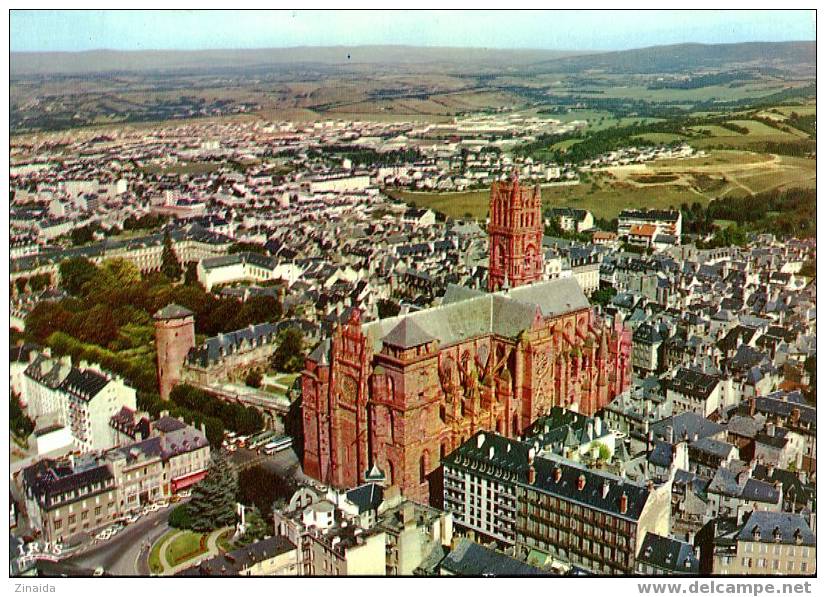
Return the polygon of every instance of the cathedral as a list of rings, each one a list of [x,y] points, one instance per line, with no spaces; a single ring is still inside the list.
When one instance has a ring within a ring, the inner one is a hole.
[[[451,286],[439,306],[404,315],[363,324],[357,309],[307,359],[301,382],[304,435],[304,473],[338,488],[355,487],[378,470],[408,498],[427,503],[430,477],[442,458],[480,429],[518,438],[535,419],[559,405],[591,416],[631,384],[631,339],[629,330],[597,319],[575,278],[542,281],[541,226],[539,189],[525,192],[515,178],[494,185],[491,194],[490,293]]]

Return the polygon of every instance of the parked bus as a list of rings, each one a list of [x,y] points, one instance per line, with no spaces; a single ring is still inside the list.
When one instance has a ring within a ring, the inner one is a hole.
[[[282,437],[265,445],[262,452],[266,455],[271,455],[283,450],[291,447],[292,443],[292,438],[287,436],[282,436]]]

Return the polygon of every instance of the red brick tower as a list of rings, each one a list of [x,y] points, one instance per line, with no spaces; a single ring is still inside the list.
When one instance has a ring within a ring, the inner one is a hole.
[[[509,181],[493,182],[490,198],[489,255],[488,289],[492,292],[504,287],[506,282],[512,288],[542,280],[543,268],[542,238],[543,232],[541,212],[541,191],[538,185],[532,189],[520,187],[516,170]]]
[[[168,401],[172,388],[179,382],[182,368],[188,353],[195,345],[194,314],[187,309],[175,304],[171,304],[154,314],[159,388],[161,399]]]

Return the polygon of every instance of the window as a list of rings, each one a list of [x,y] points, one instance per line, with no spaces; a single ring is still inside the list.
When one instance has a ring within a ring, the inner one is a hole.
[[[803,573],[807,572],[807,568],[808,568],[807,562],[802,562],[800,565],[800,569]]]

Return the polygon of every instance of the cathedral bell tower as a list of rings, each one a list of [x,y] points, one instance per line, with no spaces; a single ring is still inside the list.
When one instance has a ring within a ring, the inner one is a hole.
[[[542,279],[544,264],[542,249],[543,227],[541,213],[541,190],[538,184],[533,188],[522,188],[519,183],[516,169],[508,180],[494,182],[491,189],[490,202],[488,290],[492,292],[502,289],[506,282],[512,288],[532,283]]]

